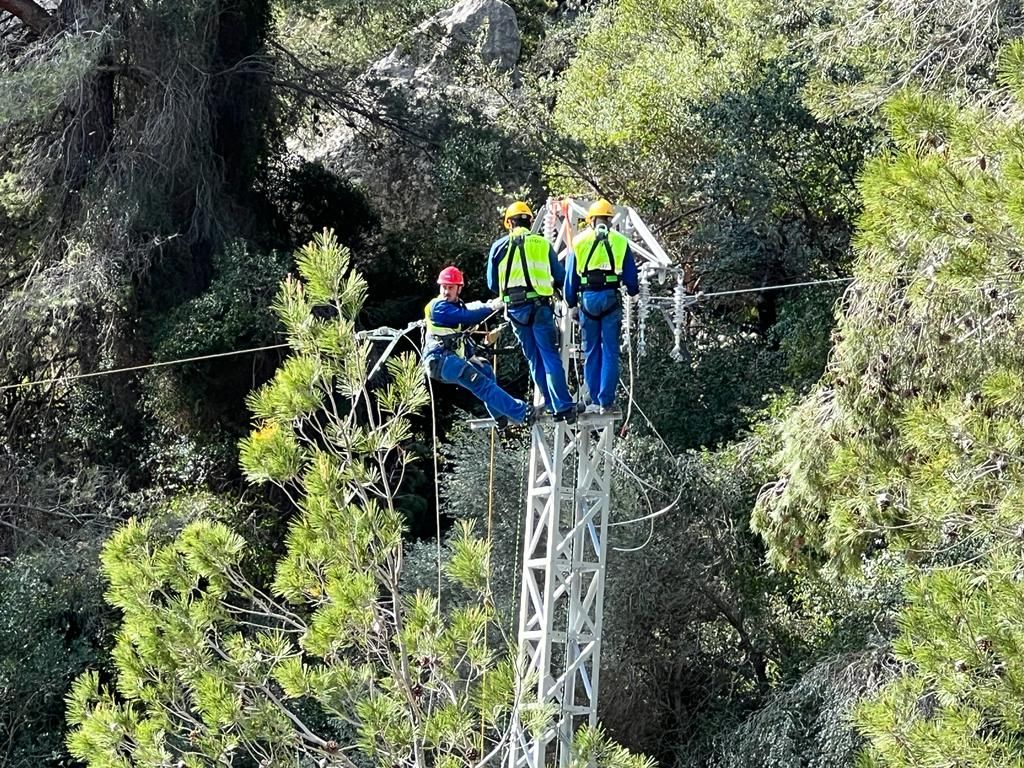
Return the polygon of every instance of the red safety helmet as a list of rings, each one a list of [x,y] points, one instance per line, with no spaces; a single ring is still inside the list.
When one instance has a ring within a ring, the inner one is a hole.
[[[455,285],[460,286],[464,285],[463,274],[456,266],[447,266],[439,274],[437,281],[437,285]]]

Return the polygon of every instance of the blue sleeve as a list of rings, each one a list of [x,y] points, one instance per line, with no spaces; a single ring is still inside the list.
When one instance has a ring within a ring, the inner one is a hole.
[[[493,243],[489,252],[487,268],[487,284],[490,291],[496,295],[500,295],[498,272],[498,264],[504,251],[508,237],[504,236]]]
[[[638,275],[638,268],[632,250],[627,246],[623,262],[622,281],[626,288],[628,295],[633,296],[637,295],[640,289]]]
[[[435,323],[443,327],[453,328],[460,325],[465,326],[475,325],[492,314],[492,310],[487,307],[472,310],[455,303],[444,301],[438,301],[433,305],[432,318]]]
[[[575,254],[571,249],[566,260],[563,296],[567,305],[571,308],[577,306],[577,297],[579,286],[578,282],[578,277],[575,266]]]
[[[553,246],[549,246],[549,260],[553,286],[560,287],[564,284],[566,274],[564,266],[559,260]]]

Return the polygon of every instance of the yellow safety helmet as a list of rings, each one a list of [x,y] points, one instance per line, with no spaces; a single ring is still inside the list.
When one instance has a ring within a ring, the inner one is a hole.
[[[533,219],[533,213],[528,204],[522,201],[516,201],[506,208],[503,221],[506,229],[511,229],[510,223],[510,219],[517,216],[527,216]]]
[[[595,202],[589,207],[586,219],[588,224],[592,223],[594,218],[601,217],[613,218],[615,214],[615,208],[607,199],[601,198]]]

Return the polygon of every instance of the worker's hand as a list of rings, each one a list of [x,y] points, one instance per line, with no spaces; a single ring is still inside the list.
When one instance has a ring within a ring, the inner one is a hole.
[[[567,309],[568,315],[568,319],[573,322],[578,322],[579,311],[578,307],[572,307]]]
[[[503,309],[504,305],[503,301],[500,297],[496,297],[487,302],[487,306],[493,311],[497,311]]]
[[[484,340],[486,344],[491,346],[495,345],[503,327],[500,326],[486,333]]]

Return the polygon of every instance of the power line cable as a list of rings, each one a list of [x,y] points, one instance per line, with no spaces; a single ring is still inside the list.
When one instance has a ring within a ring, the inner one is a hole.
[[[26,388],[61,382],[70,382],[83,379],[170,366],[187,363],[272,350],[288,347],[288,343],[258,347],[204,355],[166,361],[162,361],[118,368],[33,380],[14,384],[0,385],[0,392],[13,389]]]
[[[291,347],[288,342],[277,344],[190,357],[103,370],[27,381],[15,384],[0,385],[0,392],[9,390],[39,386],[56,383],[68,383],[78,380],[122,373],[138,371],[240,355]],[[385,327],[356,333],[359,338],[374,341],[390,341],[389,345],[372,370],[370,377],[378,370],[382,362],[386,360],[397,343],[412,331],[422,326],[422,321],[414,321],[401,330]]]
[[[83,373],[52,377],[11,384],[0,385],[0,392],[58,383],[68,383],[82,379],[146,370],[208,360],[285,348],[289,347],[288,342],[258,347],[143,364]],[[699,301],[714,297],[739,294],[853,281],[854,277],[843,277],[753,288],[714,292],[710,293],[700,292],[689,296]],[[413,323],[401,332],[388,328],[365,332],[358,335],[365,337],[380,337],[382,331],[390,332],[387,338],[392,339],[395,333],[402,335],[421,325],[421,321]],[[652,301],[659,301],[663,297],[652,297]],[[500,310],[496,310],[487,318],[489,319]]]
[[[709,298],[732,295],[761,292],[773,290],[781,290],[791,288],[805,287],[846,282],[852,282],[856,278],[849,276],[847,277],[833,278],[765,286],[753,288],[739,289],[711,292],[698,291],[697,293],[688,294],[686,298],[701,301]],[[651,297],[651,301],[665,301],[674,300],[674,297]]]

